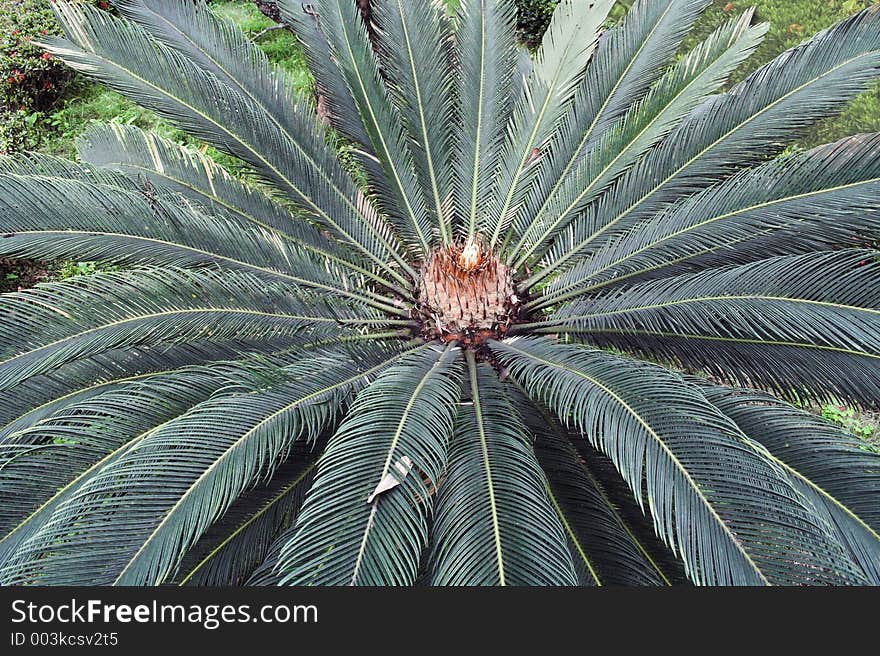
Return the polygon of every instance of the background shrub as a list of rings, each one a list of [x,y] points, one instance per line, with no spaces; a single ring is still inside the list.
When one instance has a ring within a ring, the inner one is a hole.
[[[23,109],[5,110],[0,110],[0,155],[29,150],[36,150],[40,143],[38,134],[33,127],[41,115],[37,112],[30,112]]]
[[[58,34],[60,30],[47,0],[0,0],[0,154],[38,148],[40,141],[39,129],[43,114],[52,110],[71,90],[71,86],[77,78],[76,73],[34,44],[42,37]],[[108,0],[87,0],[104,10],[109,8]]]
[[[558,0],[517,0],[518,12],[518,27],[521,33],[523,41],[532,48],[539,44],[542,36],[548,25],[554,9],[558,3]]]
[[[51,10],[45,0],[0,0],[0,74],[0,104],[11,110],[21,109],[43,111],[52,107],[65,91],[74,74],[68,67],[53,58],[32,42],[46,36],[58,33],[58,27]]]
[[[58,26],[46,0],[0,0],[0,114],[0,152],[5,153],[35,147],[35,138],[32,133],[39,114],[52,108],[64,94],[75,76],[71,70],[36,46],[33,41],[50,34],[58,34]]]

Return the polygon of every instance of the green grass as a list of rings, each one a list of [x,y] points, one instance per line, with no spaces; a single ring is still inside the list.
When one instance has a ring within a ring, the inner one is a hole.
[[[304,56],[293,34],[286,30],[274,30],[259,38],[258,43],[269,59],[284,69],[290,74],[295,88],[306,97],[311,93],[313,86],[313,79],[307,67]],[[229,1],[211,3],[212,10],[218,15],[235,23],[246,33],[252,37],[265,29],[275,24],[265,16],[251,2]]]
[[[761,46],[740,68],[732,77],[731,82],[736,83],[784,51],[793,47],[823,30],[861,10],[876,4],[877,0],[714,0],[699,21],[688,41],[693,46],[726,20],[738,15],[750,7],[755,7],[755,22],[770,22],[770,28]],[[797,144],[797,148],[807,148],[837,140],[851,134],[880,131],[880,84],[876,84],[869,90],[857,97],[840,116],[823,121],[810,130]]]
[[[76,159],[76,141],[91,125],[106,123],[131,125],[150,131],[175,142],[195,148],[203,148],[209,156],[232,172],[238,172],[244,168],[240,161],[206,145],[158,117],[153,113],[128,100],[119,94],[100,85],[84,85],[80,93],[64,103],[62,107],[43,119],[44,134],[40,151],[65,158]]]
[[[155,130],[168,136],[171,130],[152,113],[127,100],[120,95],[101,86],[84,84],[79,93],[65,102],[62,107],[47,116],[43,122],[43,128],[46,132],[41,150],[50,154],[71,158],[75,158],[75,139],[94,123],[114,123],[137,126],[144,129]]]

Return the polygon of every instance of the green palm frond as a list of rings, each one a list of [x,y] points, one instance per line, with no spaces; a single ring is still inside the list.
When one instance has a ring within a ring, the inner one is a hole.
[[[403,0],[377,0],[371,4],[371,16],[376,32],[376,52],[389,95],[400,116],[402,125],[407,135],[417,179],[420,184],[425,206],[445,243],[451,242],[451,220],[449,202],[453,169],[455,92],[454,69],[442,65],[450,56],[449,50],[452,38],[449,23],[440,7],[431,2],[414,3]]]
[[[79,163],[63,158],[41,153],[15,153],[17,154],[0,156],[0,174],[4,175],[24,177],[43,177],[86,182],[94,185],[107,187],[139,194],[145,193],[143,185],[136,180],[130,179],[116,171],[102,169],[87,163]]]
[[[285,548],[296,535],[297,529],[295,521],[302,507],[301,501],[290,525],[279,533],[270,544],[263,559],[251,573],[243,584],[249,586],[281,586],[284,575],[280,570],[281,555],[285,552]],[[308,477],[303,483],[302,497],[307,493],[314,481],[314,466]]]
[[[16,386],[14,395],[0,395],[0,440],[4,440],[14,433],[32,425],[64,406],[111,389],[117,384],[144,378],[156,373],[176,371],[195,364],[235,359],[237,355],[248,352],[254,344],[231,341],[227,343],[187,343],[171,345],[164,344],[153,348],[140,348],[128,351],[109,352],[103,356],[76,361],[55,369],[49,373],[34,377]],[[291,348],[299,348],[303,343],[301,339],[296,338],[260,343],[260,348],[272,349],[285,343]]]
[[[551,500],[564,526],[581,585],[669,585],[671,580],[651,554],[651,545],[646,544],[611,500],[605,488],[573,444],[580,437],[565,430],[549,411],[520,393],[515,396],[519,410],[535,440],[535,452],[542,469],[546,472]]]
[[[174,373],[202,365],[225,366],[227,362],[242,362],[254,358],[283,363],[294,354],[329,345],[398,339],[402,334],[398,329],[383,332],[343,334],[331,338],[316,340],[306,331],[271,339],[212,341],[210,335],[192,341],[158,342],[153,346],[112,349],[95,356],[79,358],[45,373],[31,377],[15,386],[15,399],[3,397],[0,403],[0,440],[20,430],[32,425],[67,405],[113,389],[122,384],[145,379],[158,374]]]
[[[343,249],[313,226],[299,218],[260,190],[237,180],[202,153],[190,150],[136,127],[113,124],[93,126],[80,137],[77,150],[81,160],[106,169],[121,171],[139,184],[141,189],[150,186],[159,197],[179,194],[213,212],[217,212],[233,221],[243,221],[267,230],[320,260],[326,259],[347,272],[374,282],[405,295],[406,290],[380,276],[354,254]]]
[[[14,555],[18,546],[38,529],[62,502],[74,495],[90,477],[146,438],[159,426],[172,421],[197,404],[220,392],[256,389],[289,376],[283,367],[297,360],[296,352],[311,351],[307,343],[298,347],[241,359],[182,367],[173,371],[146,374],[94,385],[41,407],[37,418],[30,412],[29,422],[15,430],[14,422],[7,425],[9,430],[0,443],[0,496],[4,501],[0,542],[0,565]]]
[[[516,44],[514,1],[464,0],[454,8],[429,0],[373,0],[366,20],[359,0],[279,1],[315,79],[314,99],[299,97],[289,74],[205,0],[116,0],[117,12],[102,12],[76,0],[54,1],[64,38],[46,37],[48,52],[182,129],[202,147],[187,147],[132,126],[94,125],[77,142],[81,163],[34,153],[0,158],[0,257],[98,261],[103,271],[0,296],[0,584],[245,585],[880,585],[880,457],[870,445],[798,407],[819,401],[880,408],[880,133],[853,136],[806,151],[787,147],[808,127],[833,114],[880,76],[880,9],[865,10],[794,47],[725,91],[729,76],[758,45],[766,30],[748,9],[699,41],[689,36],[708,0],[638,0],[616,25],[608,19],[614,0],[561,0],[535,53]],[[207,145],[235,159],[236,174],[228,172]]]
[[[0,497],[3,501],[0,548],[0,562],[5,564],[24,541],[40,528],[61,500],[69,497],[89,475],[139,441],[149,430],[178,416],[232,382],[219,371],[210,372],[204,366],[167,374],[158,374],[141,381],[132,381],[68,405],[36,424],[4,438],[0,447]]]
[[[660,537],[681,554],[689,577],[699,583],[713,585],[747,585],[864,582],[825,522],[811,513],[811,506],[780,468],[693,387],[674,374],[649,364],[636,362],[589,348],[524,338],[491,345],[517,381],[544,400],[560,417],[590,438],[593,444],[612,459],[642,504],[646,499]],[[803,549],[805,535],[809,535],[809,548]],[[641,492],[644,478],[648,494]]]
[[[546,482],[531,447],[531,441],[520,421],[509,421],[517,414],[490,368],[484,364],[477,364],[469,350],[468,363],[471,403],[461,409],[450,449],[448,475],[439,491],[433,537],[431,579],[433,585],[574,585],[577,580],[561,523],[546,492]]]
[[[583,79],[579,85],[576,106],[585,110],[572,117],[571,129],[560,131],[560,141],[554,147],[551,157],[555,163],[553,180],[561,181],[582,156],[586,147],[595,141],[628,112],[633,104],[641,100],[660,76],[707,4],[706,0],[639,0],[634,3],[621,24],[606,31],[598,44],[594,62],[589,66]]]
[[[852,136],[801,154],[797,153],[742,172],[719,185],[690,196],[624,234],[553,281],[544,295],[534,302],[535,307],[542,307],[629,282],[672,275],[689,270],[738,262],[745,263],[777,254],[781,255],[861,242],[862,238],[877,231],[878,191],[880,184],[880,134]]]
[[[357,147],[358,162],[366,168],[370,169],[372,178],[381,174],[381,166],[372,149],[372,145],[341,71],[334,62],[326,35],[322,29],[320,19],[312,6],[295,0],[278,0],[277,4],[282,20],[295,34],[301,46],[309,68],[315,80],[318,110],[331,126]]]
[[[270,476],[280,460],[284,460],[295,442],[313,441],[358,387],[366,383],[370,374],[379,371],[399,356],[383,355],[371,369],[362,369],[337,355],[306,356],[285,369],[287,380],[252,392],[233,389],[200,403],[178,417],[149,431],[137,442],[84,481],[74,497],[67,498],[55,508],[50,520],[15,551],[14,558],[2,570],[5,581],[75,584],[90,580],[129,585],[158,583],[168,576],[202,533],[252,484]],[[70,542],[71,531],[92,546],[86,550]],[[47,551],[52,555],[46,558],[36,556]],[[52,563],[65,563],[60,570]]]
[[[744,433],[762,444],[791,476],[802,492],[814,505],[818,513],[825,515],[852,558],[862,569],[867,580],[873,585],[880,583],[880,508],[872,501],[880,483],[880,454],[869,450],[856,438],[820,419],[760,392],[748,390],[723,388],[702,382],[703,393],[718,408],[737,423]]]
[[[307,492],[313,482],[316,459],[314,452],[300,453],[294,452],[276,471],[267,483],[242,496],[221,518],[211,526],[181,562],[175,579],[181,585],[200,586],[241,585],[255,575],[270,556],[273,544],[295,521]]]
[[[469,236],[474,236],[481,216],[491,208],[496,199],[493,193],[494,177],[503,167],[502,149],[505,137],[505,128],[517,95],[516,8],[512,0],[489,2],[485,0],[470,0],[461,4],[457,18],[456,52],[461,68],[458,90],[463,132],[457,139],[456,147],[462,152],[455,161],[457,213]]]
[[[628,169],[652,146],[668,133],[697,106],[723,85],[729,75],[757,48],[768,28],[767,23],[750,28],[751,12],[721,26],[660,78],[640,101],[633,104],[627,113],[586,147],[586,152],[568,176],[566,171],[541,205],[526,212],[525,219],[514,224],[520,239],[512,252],[516,257],[515,266],[521,267],[542,244],[547,244],[578,214],[608,186]],[[533,194],[530,198],[539,199],[540,194]]]
[[[570,109],[581,77],[596,47],[599,31],[613,4],[613,0],[597,0],[585,9],[575,0],[562,0],[557,8],[534,60],[521,94],[516,100],[508,127],[508,133],[501,154],[502,167],[497,176],[494,192],[498,200],[489,215],[483,217],[481,226],[487,235],[491,235],[490,245],[498,243],[520,204],[524,202],[536,169],[535,163]]]
[[[557,239],[545,258],[549,270],[554,271],[638,221],[654,214],[676,200],[705,186],[707,181],[718,180],[744,166],[766,158],[797,137],[803,129],[836,112],[876,77],[880,61],[880,13],[873,7],[819,34],[800,46],[784,53],[723,94],[710,98],[689,115],[670,135],[621,178],[610,193],[606,193],[573,222],[565,238]]]
[[[621,475],[611,459],[591,445],[588,439],[567,430],[569,441],[577,451],[581,467],[589,473],[593,485],[600,493],[604,493],[614,508],[617,521],[623,526],[638,550],[649,563],[664,585],[690,585],[683,563],[674,551],[665,544],[656,532],[652,518],[639,503],[627,482]]]
[[[121,92],[219,148],[246,161],[258,174],[279,187],[300,209],[346,244],[381,266],[388,267],[387,260],[393,258],[405,265],[394,244],[392,236],[327,147],[316,121],[304,108],[293,105],[286,107],[291,116],[301,116],[302,130],[293,137],[279,128],[253,100],[193,63],[181,53],[159,43],[134,23],[113,18],[103,11],[59,1],[55,6],[69,39],[48,39],[47,45],[50,51],[74,68]],[[179,71],[179,75],[168,76],[169,69]]]
[[[739,383],[764,385],[785,394],[793,393],[824,400],[838,396],[871,406],[880,398],[877,373],[880,350],[880,290],[874,282],[880,262],[880,254],[875,250],[850,249],[772,258],[745,265],[737,265],[633,285],[624,296],[614,292],[567,306],[554,315],[563,326],[548,329],[574,332],[618,347],[663,355]]]
[[[0,229],[6,233],[0,241],[0,253],[7,256],[51,259],[82,256],[113,263],[135,264],[159,263],[171,266],[200,266],[216,264],[253,273],[270,280],[304,286],[330,294],[359,300],[369,306],[390,310],[390,302],[379,300],[370,290],[350,291],[347,277],[289,241],[285,241],[269,230],[227,216],[203,212],[201,207],[157,197],[146,188],[143,193],[59,176],[0,174]]]
[[[165,262],[169,264],[204,264],[218,261],[260,273],[270,279],[293,279],[289,272],[298,259],[294,246],[272,237],[268,231],[247,227],[224,217],[202,213],[194,206],[167,202],[147,194],[59,175],[57,171],[50,175],[0,174],[1,212],[0,229],[6,233],[0,243],[4,255],[53,259],[79,253],[112,263]]]
[[[398,329],[382,332],[346,334],[336,338],[314,341],[306,331],[289,336],[248,341],[236,340],[212,341],[209,335],[193,341],[164,342],[153,345],[109,350],[95,356],[77,359],[42,374],[30,378],[14,387],[15,393],[0,395],[0,440],[34,424],[65,407],[133,381],[140,381],[155,375],[177,372],[201,365],[223,366],[226,361],[240,362],[254,358],[267,358],[272,361],[311,349],[330,344],[393,339],[400,336]]]
[[[7,389],[24,380],[50,371],[67,363],[117,349],[209,339],[213,341],[272,338],[297,335],[307,330],[316,338],[339,335],[348,321],[360,322],[340,308],[338,316],[329,303],[304,297],[289,286],[263,286],[254,277],[242,274],[187,271],[166,269],[97,274],[84,279],[46,285],[36,290],[7,295],[2,298],[2,309],[5,320],[0,332],[3,342],[0,352],[0,389]]]
[[[270,63],[263,51],[236,25],[217,16],[202,3],[171,0],[114,0],[114,6],[122,16],[138,25],[158,41],[184,55],[192,62],[252,103],[290,139],[296,141],[298,135],[308,131],[307,114],[299,107],[290,75],[282,68]]]
[[[457,349],[451,344],[444,349],[430,347],[388,369],[357,397],[345,421],[340,425],[319,462],[316,477],[297,522],[296,534],[283,550],[278,567],[284,583],[338,585],[409,585],[415,581],[420,554],[427,542],[428,519],[432,512],[432,496],[446,468],[446,453],[459,398]]]
[[[382,169],[383,176],[369,180],[379,206],[386,214],[410,246],[425,256],[431,251],[434,231],[421,189],[417,181],[414,161],[400,114],[390,101],[390,94],[380,74],[377,58],[370,46],[366,28],[355,3],[344,0],[316,0],[314,5],[329,43],[331,52],[345,80]]]

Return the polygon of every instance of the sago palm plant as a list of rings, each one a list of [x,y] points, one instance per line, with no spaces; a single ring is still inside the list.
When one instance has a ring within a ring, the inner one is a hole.
[[[563,0],[533,57],[516,45],[513,0],[466,1],[453,16],[426,0],[377,0],[370,41],[354,0],[281,1],[284,18],[301,40],[321,98],[321,112],[294,97],[289,79],[233,26],[215,17],[201,0],[118,0],[119,17],[61,0],[54,4],[67,38],[46,41],[49,52],[247,165],[248,173],[233,178],[205,155],[129,126],[97,126],[80,141],[80,164],[38,155],[1,160],[0,255],[98,260],[117,269],[2,296],[0,307],[0,580],[8,584],[673,584],[880,584],[880,454],[801,408],[828,398],[868,408],[880,407],[880,260],[869,244],[880,232],[880,135],[860,135],[805,152],[785,150],[804,128],[839,110],[880,72],[880,10],[867,10],[818,35],[725,90],[727,76],[757,47],[765,31],[747,11],[688,49],[682,44],[708,0],[640,0],[619,25],[605,21],[614,0]]]

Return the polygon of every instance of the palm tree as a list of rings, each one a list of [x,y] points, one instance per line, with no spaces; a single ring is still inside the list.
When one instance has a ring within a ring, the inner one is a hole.
[[[333,138],[311,108],[295,99],[288,78],[233,26],[215,17],[201,0],[118,0],[121,19],[68,0],[54,3],[67,36],[45,45],[71,66],[131,98],[250,167],[247,179],[233,178],[206,156],[130,126],[94,126],[79,143],[80,164],[40,155],[2,159],[0,178],[0,256],[100,260],[119,268],[0,297],[0,580],[8,584],[672,584],[880,584],[880,454],[800,407],[829,398],[869,408],[880,406],[880,258],[866,244],[880,232],[880,135],[860,135],[802,153],[784,151],[803,129],[841,108],[880,71],[880,10],[866,10],[785,53],[724,93],[725,78],[757,47],[766,29],[746,11],[679,58],[675,56],[707,0],[640,0],[621,23],[603,30],[613,0],[563,0],[534,58],[516,47],[513,1],[466,2],[452,18],[427,1],[385,0],[373,4],[374,48],[352,0],[315,0],[318,23],[293,0],[279,3],[327,99]]]

